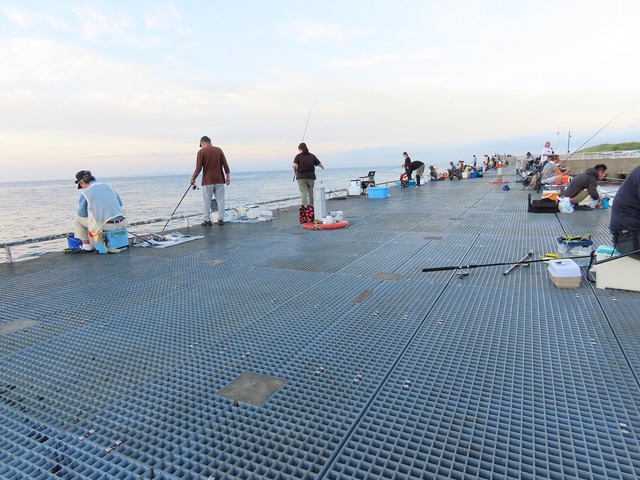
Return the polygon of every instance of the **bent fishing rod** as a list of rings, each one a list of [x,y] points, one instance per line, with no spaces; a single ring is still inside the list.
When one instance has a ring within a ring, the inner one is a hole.
[[[597,131],[587,140],[579,147],[565,159],[558,164],[560,165],[564,164],[568,160],[583,147],[597,135],[614,121],[640,101],[640,97],[637,100],[633,102],[627,107],[603,126]]]

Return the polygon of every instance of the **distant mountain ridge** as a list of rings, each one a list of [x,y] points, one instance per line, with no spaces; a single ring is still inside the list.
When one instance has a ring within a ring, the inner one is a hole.
[[[580,153],[599,152],[619,151],[626,150],[640,150],[640,142],[628,142],[624,143],[619,143],[611,144],[607,143],[594,146],[579,150]]]

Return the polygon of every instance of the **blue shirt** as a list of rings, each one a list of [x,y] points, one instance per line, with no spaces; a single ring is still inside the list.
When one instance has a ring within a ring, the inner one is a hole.
[[[77,216],[82,217],[88,217],[88,206],[87,201],[84,195],[80,194],[79,199],[79,205],[77,211]],[[122,207],[122,202],[119,194],[115,192],[119,203]],[[95,184],[96,180],[89,182],[89,185]],[[121,218],[116,218],[117,221]]]

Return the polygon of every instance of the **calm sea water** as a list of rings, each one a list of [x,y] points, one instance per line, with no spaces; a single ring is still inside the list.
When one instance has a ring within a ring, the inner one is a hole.
[[[0,183],[0,243],[4,243],[71,232],[79,194],[73,178],[67,181],[53,181],[10,183]],[[120,194],[130,222],[169,217],[177,205],[189,184],[189,175],[181,175],[132,178],[97,178],[102,182],[111,184]],[[231,183],[226,190],[226,208],[299,196],[298,184],[293,181],[293,171],[231,173]],[[316,185],[328,191],[347,188],[351,179],[368,174],[364,169],[328,169],[322,170],[318,169]],[[51,241],[11,247],[13,261],[36,257],[46,252],[61,251],[67,246],[65,238]],[[201,190],[189,191],[177,210],[176,215],[201,212]],[[396,181],[403,170],[398,166],[376,169],[376,182]],[[143,225],[129,228],[135,233],[157,232],[162,229],[163,224]],[[176,220],[168,225],[178,228],[184,225],[183,220]],[[282,204],[293,205],[299,203],[298,198]],[[0,248],[0,263],[5,261],[4,251]],[[276,208],[268,205],[264,208]]]

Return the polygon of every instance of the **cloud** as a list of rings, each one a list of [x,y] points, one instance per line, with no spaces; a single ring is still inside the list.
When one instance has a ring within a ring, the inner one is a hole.
[[[2,6],[0,8],[4,16],[16,27],[23,29],[30,25],[33,21],[33,12],[23,8],[17,8],[15,7],[11,8],[7,6]]]
[[[68,21],[58,16],[45,13],[41,11],[22,7],[13,7],[3,6],[0,10],[13,26],[20,30],[35,29],[44,30],[50,27],[55,31],[68,31],[70,28]]]
[[[369,55],[365,55],[355,58],[335,58],[326,63],[326,67],[343,70],[355,70],[372,69],[380,67],[396,66],[400,70],[405,69],[407,65],[411,65],[416,62],[431,61],[441,56],[442,49],[437,47],[414,51],[400,52],[391,52]],[[402,76],[401,70],[396,75]]]
[[[346,28],[341,25],[335,24],[317,22],[310,20],[298,18],[284,24],[280,24],[277,29],[288,37],[292,37],[301,42],[307,42],[315,40],[319,40],[323,42],[328,42],[343,43],[354,38],[370,36],[376,34],[376,29],[370,28]]]

